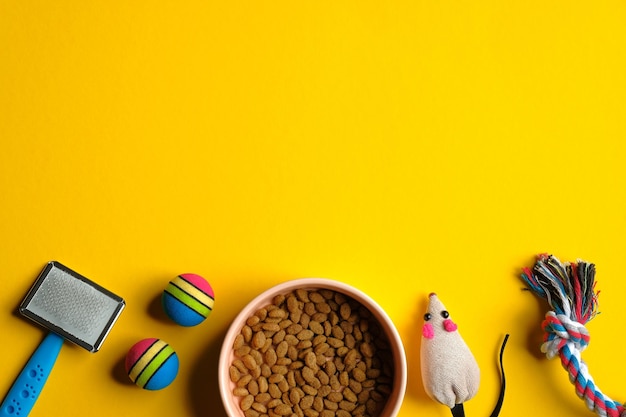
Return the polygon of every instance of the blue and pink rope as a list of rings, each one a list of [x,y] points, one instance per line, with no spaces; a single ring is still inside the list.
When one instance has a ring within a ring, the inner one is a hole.
[[[581,353],[589,344],[589,334],[584,325],[597,315],[597,300],[599,293],[595,291],[595,264],[582,261],[575,263],[562,263],[555,256],[543,254],[538,256],[534,268],[523,268],[522,278],[526,283],[531,291],[547,301],[552,310],[547,313],[541,327],[546,335],[540,350],[550,359],[559,356],[562,365],[566,370],[579,398],[583,399],[590,410],[603,417],[626,417],[624,405],[612,400],[601,392],[596,386],[586,364],[581,357]]]

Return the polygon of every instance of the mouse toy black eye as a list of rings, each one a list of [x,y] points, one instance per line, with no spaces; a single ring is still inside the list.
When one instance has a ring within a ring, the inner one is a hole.
[[[426,313],[424,316],[424,320],[427,321],[429,321],[431,318],[432,317],[430,313]]]
[[[449,315],[448,311],[444,310],[441,312],[441,316],[445,319],[446,319],[450,316]]]

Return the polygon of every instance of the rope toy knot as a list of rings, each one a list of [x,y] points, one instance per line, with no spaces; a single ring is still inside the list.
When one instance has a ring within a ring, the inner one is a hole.
[[[540,254],[532,270],[524,267],[522,277],[530,290],[547,301],[551,309],[546,315],[541,327],[545,332],[545,340],[540,349],[549,359],[558,356],[564,369],[568,372],[570,381],[574,385],[576,395],[584,401],[588,409],[595,412],[599,417],[626,417],[626,409],[624,404],[614,401],[600,391],[590,374],[586,363],[582,360],[581,353],[589,344],[589,334],[584,325],[597,315],[597,299],[599,292],[595,292],[595,264],[582,261],[575,263],[563,263],[552,255]]]
[[[542,323],[542,328],[545,333],[545,341],[541,347],[541,351],[550,359],[558,356],[561,350],[566,344],[570,343],[573,348],[579,352],[585,350],[589,343],[590,337],[589,333],[585,326],[563,314],[558,314],[553,311],[550,311],[546,314],[545,319]]]

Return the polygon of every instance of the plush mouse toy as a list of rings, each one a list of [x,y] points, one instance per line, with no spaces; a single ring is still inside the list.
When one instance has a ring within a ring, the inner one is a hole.
[[[477,394],[480,382],[480,371],[477,363],[469,348],[461,336],[455,323],[452,319],[448,311],[435,293],[430,293],[427,311],[424,316],[424,321],[422,329],[421,354],[421,367],[424,389],[430,398],[449,407],[454,417],[461,417],[465,415],[463,404]],[[496,417],[499,413],[503,401],[505,384],[504,373],[502,370],[502,381],[500,397],[491,417]],[[504,340],[500,354],[500,364],[502,368],[502,355],[508,336]]]

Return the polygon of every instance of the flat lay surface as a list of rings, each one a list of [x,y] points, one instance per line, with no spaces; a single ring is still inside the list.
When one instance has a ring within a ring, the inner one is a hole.
[[[503,361],[508,385],[500,416],[594,416],[577,395],[558,359],[548,360],[540,350],[546,303],[525,289],[521,268],[533,266],[537,253],[552,253],[563,261],[582,259],[597,264],[598,315],[585,326],[592,338],[582,355],[597,386],[615,401],[625,401],[618,354],[626,339],[622,330],[624,282],[626,115],[626,4],[617,1],[559,2],[434,1],[348,2],[108,2],[104,3],[7,1],[0,3],[0,252],[3,280],[0,294],[1,364],[0,393],[6,394],[48,330],[17,313],[20,304],[48,261],[57,261],[124,299],[126,306],[95,354],[66,341],[30,416],[227,416],[218,391],[218,363],[222,342],[232,321],[253,298],[274,285],[302,277],[330,278],[355,287],[372,298],[391,318],[405,347],[408,374],[406,392],[398,416],[451,416],[449,408],[430,399],[422,384],[420,357],[424,316],[432,291],[441,299],[481,370],[477,395],[465,403],[466,416],[490,415],[500,390],[498,355],[505,334],[510,334]],[[130,380],[124,362],[130,347],[151,337],[166,342],[180,360],[176,378],[163,390],[142,389]],[[198,325],[179,326],[162,310],[161,297],[170,282],[183,273],[204,276],[214,292],[214,307]]]

